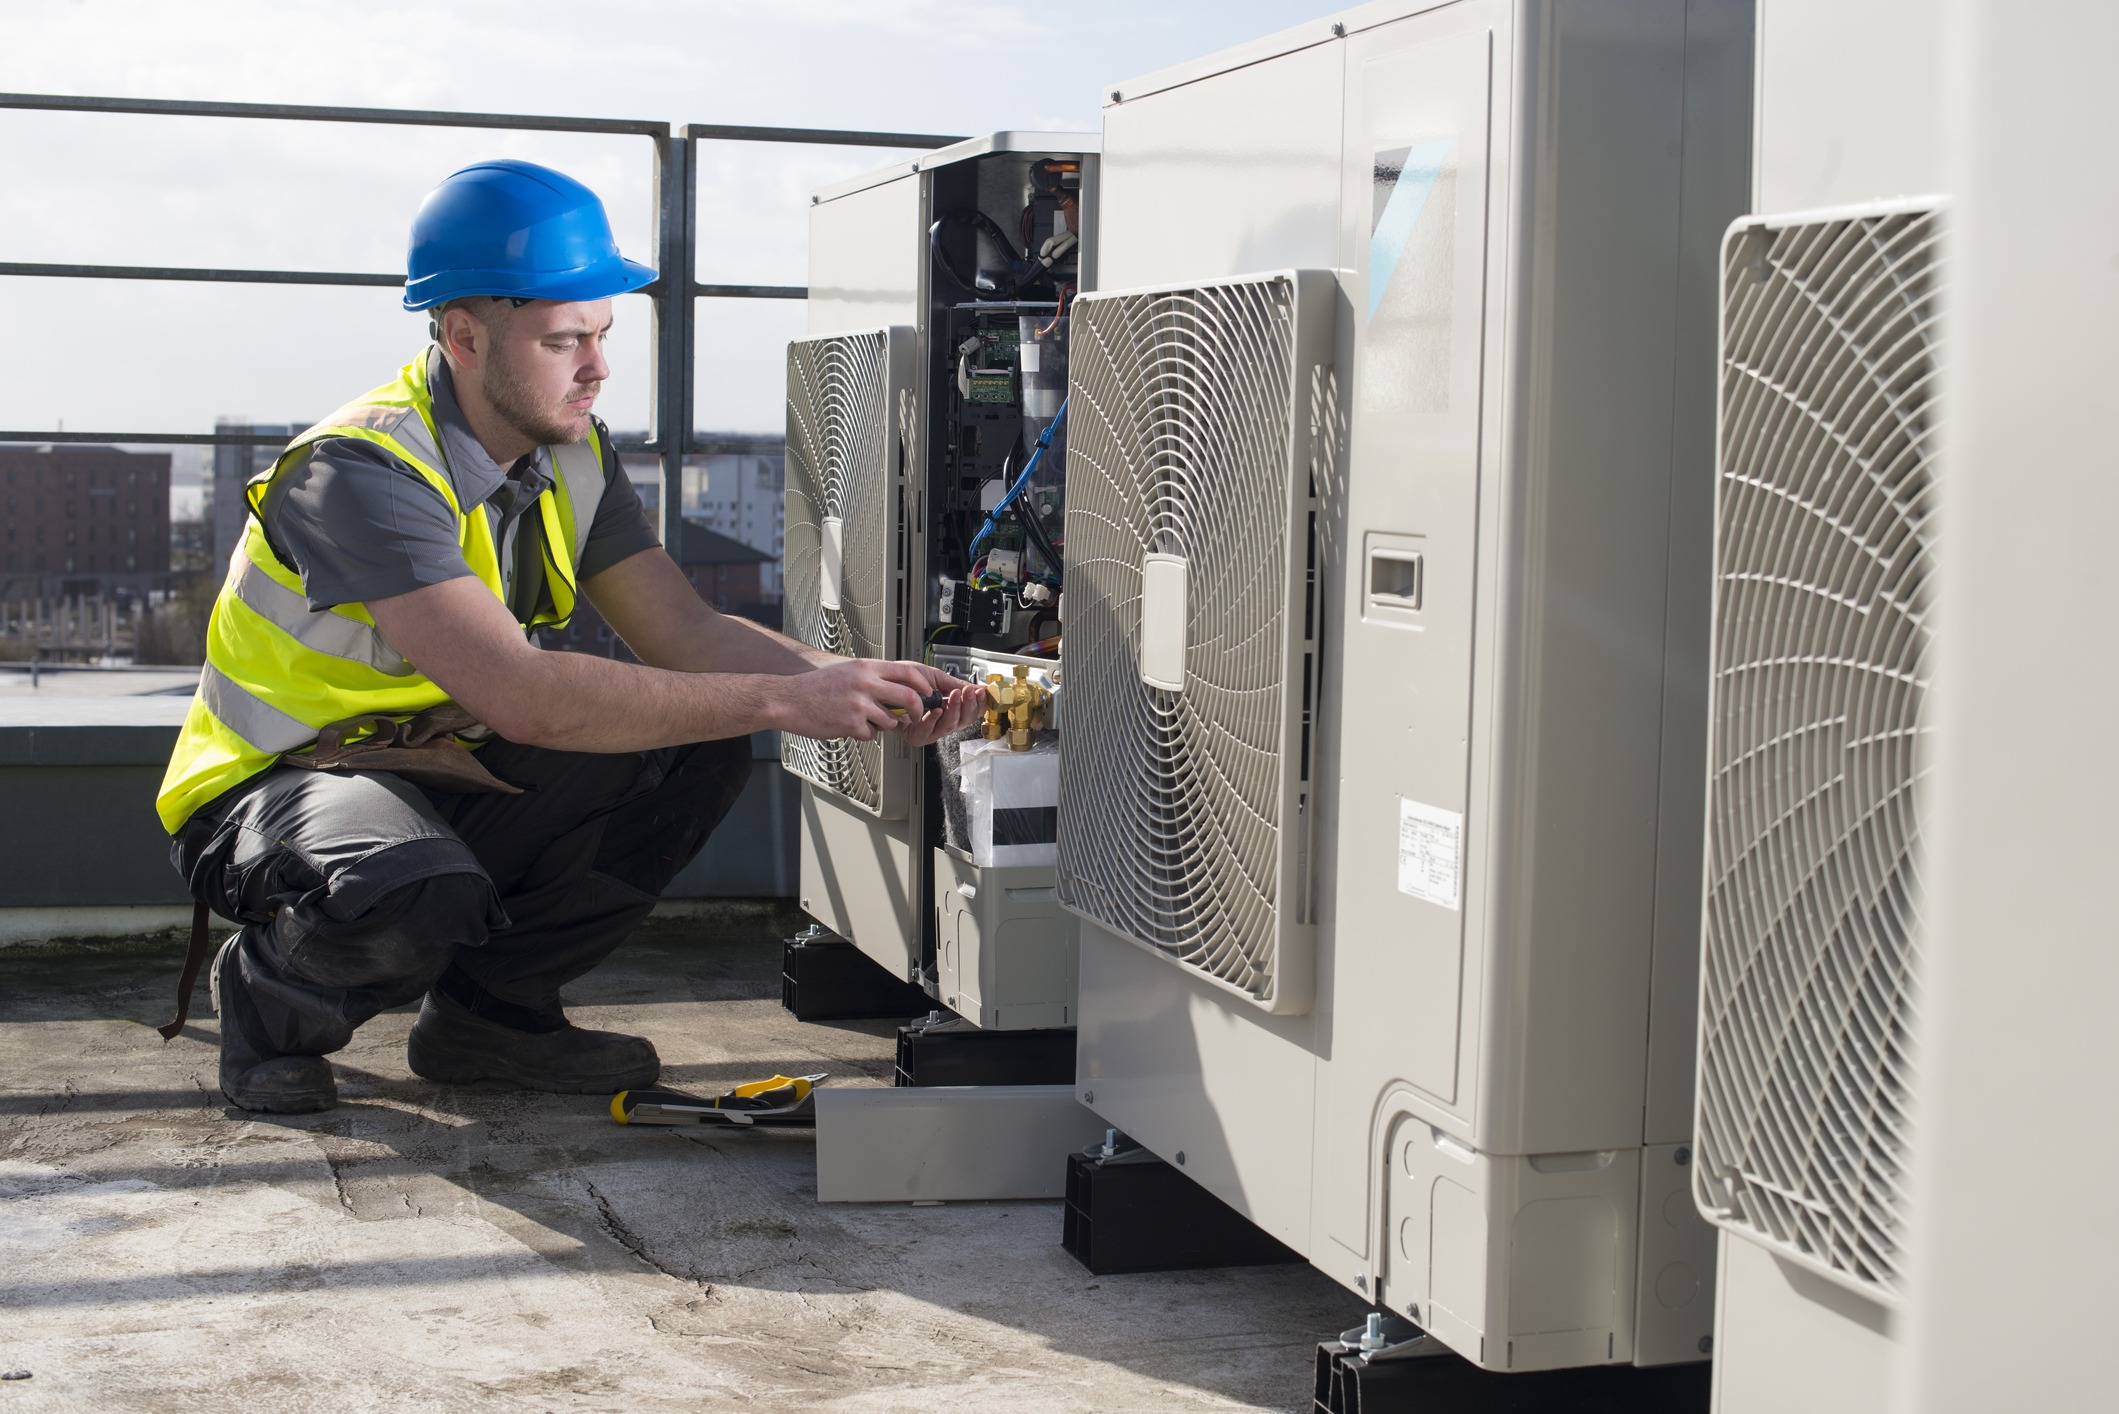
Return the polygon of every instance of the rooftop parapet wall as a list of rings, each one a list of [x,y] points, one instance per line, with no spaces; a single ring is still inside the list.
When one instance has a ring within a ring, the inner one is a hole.
[[[168,696],[0,699],[0,916],[0,943],[32,936],[94,935],[171,926],[191,900],[168,860],[168,842],[151,805],[190,699]],[[798,799],[796,783],[779,769],[777,738],[765,732],[752,738],[756,766],[741,798],[700,857],[675,879],[665,899],[790,897],[796,888]]]

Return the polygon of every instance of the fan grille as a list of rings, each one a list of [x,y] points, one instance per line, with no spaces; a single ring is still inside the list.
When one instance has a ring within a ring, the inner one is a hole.
[[[1285,976],[1287,930],[1304,922],[1288,907],[1301,855],[1296,830],[1313,665],[1299,587],[1308,568],[1301,541],[1316,420],[1333,412],[1310,407],[1311,372],[1298,352],[1316,345],[1297,328],[1331,316],[1325,300],[1300,300],[1297,279],[1284,275],[1165,292],[1086,297],[1076,307],[1071,346],[1067,537],[1066,705],[1058,842],[1060,900],[1072,910],[1278,1010],[1308,981]],[[1182,690],[1154,688],[1141,680],[1143,563],[1149,554],[1182,556],[1189,572]]]
[[[1887,1300],[1901,1295],[1912,1052],[1922,901],[1923,741],[1931,663],[1939,215],[1931,209],[1751,230],[1731,239],[1725,264],[1699,1137],[1701,1198],[1725,1224]]]
[[[784,613],[788,634],[814,647],[853,658],[882,658],[895,651],[889,632],[890,466],[888,333],[881,330],[793,341],[789,345],[787,367]],[[782,733],[782,762],[787,770],[875,812],[882,808],[884,759],[881,741],[819,740]],[[841,521],[843,567],[837,609],[823,606],[824,524],[829,517]]]

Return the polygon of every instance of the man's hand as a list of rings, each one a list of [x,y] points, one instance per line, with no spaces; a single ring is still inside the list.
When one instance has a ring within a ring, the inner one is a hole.
[[[908,745],[918,748],[969,724],[979,712],[984,690],[937,669],[913,662],[848,659],[780,680],[775,686],[782,700],[778,714],[785,730],[819,739],[848,738],[867,741],[886,731],[900,731]],[[929,710],[921,700],[932,693],[948,694],[942,706]]]
[[[899,727],[910,747],[920,748],[963,729],[978,719],[984,710],[986,695],[984,687],[951,678],[946,673],[940,675],[952,685],[947,690],[947,697],[941,706],[916,718],[909,714],[901,720]]]

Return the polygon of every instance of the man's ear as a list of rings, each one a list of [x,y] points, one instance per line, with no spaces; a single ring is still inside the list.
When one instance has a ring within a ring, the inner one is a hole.
[[[462,314],[464,318],[475,324],[479,323],[476,316],[465,310],[445,309],[431,321],[436,341],[447,355],[459,362],[464,362],[464,353],[449,336],[450,315]],[[475,337],[469,352],[474,361],[483,351],[482,344]],[[460,321],[456,327],[461,330]]]

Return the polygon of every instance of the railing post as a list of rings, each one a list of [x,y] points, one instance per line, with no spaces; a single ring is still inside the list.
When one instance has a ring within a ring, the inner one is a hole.
[[[685,128],[674,124],[657,140],[656,202],[659,234],[659,294],[656,301],[654,436],[661,452],[662,474],[660,517],[663,544],[674,557],[680,550],[682,530],[682,461],[693,431],[694,245],[695,184],[692,171],[693,142]]]

